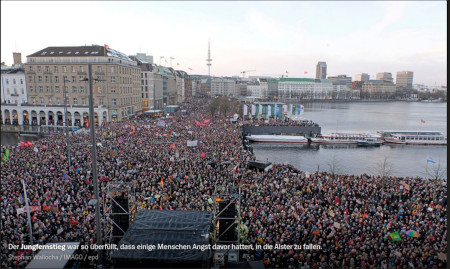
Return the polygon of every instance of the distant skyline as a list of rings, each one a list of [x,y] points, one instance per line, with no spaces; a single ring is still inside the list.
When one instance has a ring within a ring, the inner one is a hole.
[[[247,73],[245,77],[258,75],[279,76],[287,73],[289,77],[315,77],[316,64],[320,61],[326,62],[328,77],[343,74],[353,77],[359,73],[368,73],[373,80],[378,72],[390,72],[395,80],[397,71],[414,71],[414,84],[447,85],[447,1],[289,1],[285,2],[263,1],[198,2],[152,1],[123,2],[89,1],[74,2],[52,1],[47,2],[1,1],[1,61],[9,65],[13,62],[12,52],[22,52],[22,61],[26,63],[26,56],[49,46],[107,45],[130,56],[140,52],[153,56],[154,62],[159,64],[160,56],[165,56],[167,64],[163,58],[162,64],[168,66],[173,56],[172,67],[186,71],[190,74],[208,74],[206,62],[208,49],[208,37],[211,41],[211,76],[241,76],[243,70],[257,70]]]

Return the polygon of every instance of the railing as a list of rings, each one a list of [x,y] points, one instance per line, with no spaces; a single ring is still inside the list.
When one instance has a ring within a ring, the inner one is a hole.
[[[79,129],[78,128],[77,126],[67,126],[69,127],[64,126],[42,125],[43,126],[29,125],[17,125],[1,124],[1,132],[20,133],[40,134],[44,135],[54,133],[60,133],[64,132],[66,128],[70,131],[72,132],[73,128]]]

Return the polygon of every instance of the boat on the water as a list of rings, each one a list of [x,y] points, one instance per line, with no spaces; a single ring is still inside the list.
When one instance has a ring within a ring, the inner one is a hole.
[[[381,146],[382,142],[375,138],[367,138],[364,140],[358,140],[357,143],[358,146]]]
[[[308,143],[308,139],[307,139],[303,136],[280,135],[279,135],[251,135],[246,137],[247,140],[254,142],[277,143]]]
[[[447,145],[447,136],[442,134],[441,132],[433,131],[381,131],[383,138],[386,143],[399,144],[405,144],[426,145]]]
[[[358,141],[364,140],[368,138],[380,139],[382,138],[381,136],[377,134],[359,133],[330,133],[332,134],[327,134],[321,135],[311,138],[311,142],[313,143],[326,144],[357,144]]]

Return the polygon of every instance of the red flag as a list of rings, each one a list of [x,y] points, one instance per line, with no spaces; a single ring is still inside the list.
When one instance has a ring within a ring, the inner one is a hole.
[[[26,146],[31,146],[32,144],[32,142],[31,141],[27,141],[26,144]]]
[[[423,120],[421,120],[421,123],[427,123]]]
[[[104,43],[104,48],[107,49],[109,48],[109,46],[105,44]]]
[[[211,121],[208,119],[206,120],[204,120],[204,124],[207,124]]]
[[[205,157],[206,155],[203,151],[202,153],[202,157]]]
[[[176,150],[176,149],[173,143],[171,143],[170,146],[170,148]]]
[[[70,219],[69,224],[75,226],[76,224],[77,226],[79,222],[72,219]]]

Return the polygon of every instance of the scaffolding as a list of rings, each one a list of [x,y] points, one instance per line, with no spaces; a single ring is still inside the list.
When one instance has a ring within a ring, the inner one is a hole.
[[[212,238],[213,244],[224,245],[228,245],[233,244],[238,245],[240,242],[240,232],[241,214],[240,210],[241,206],[241,187],[234,185],[234,177],[233,180],[233,185],[228,184],[216,185],[215,188],[213,197],[214,201],[213,210],[213,234]],[[238,250],[233,250],[229,249],[225,251],[216,251],[213,261],[215,265],[219,266],[224,264],[225,257],[228,256],[228,261],[231,262],[231,254],[237,259],[232,261],[233,262],[238,262],[239,252]],[[232,228],[236,229],[237,236],[235,240],[227,240],[223,235]],[[218,224],[223,227],[226,220],[231,220],[223,230],[218,228]],[[232,217],[225,214],[226,210],[230,210],[234,213]],[[221,209],[219,205],[221,201],[226,205]]]
[[[105,237],[105,244],[117,244],[126,232],[122,228],[115,220],[115,216],[120,216],[127,215],[130,224],[133,220],[135,212],[134,207],[135,209],[136,204],[135,187],[133,182],[116,181],[114,182],[109,182],[106,188],[105,193],[106,197],[103,201],[104,215],[103,213],[104,219]],[[119,198],[126,200],[128,206],[124,208],[118,201]],[[123,235],[114,235],[114,229],[118,229]],[[117,206],[118,210],[115,212],[113,212],[113,207]],[[107,251],[107,256],[109,260],[111,251]]]

